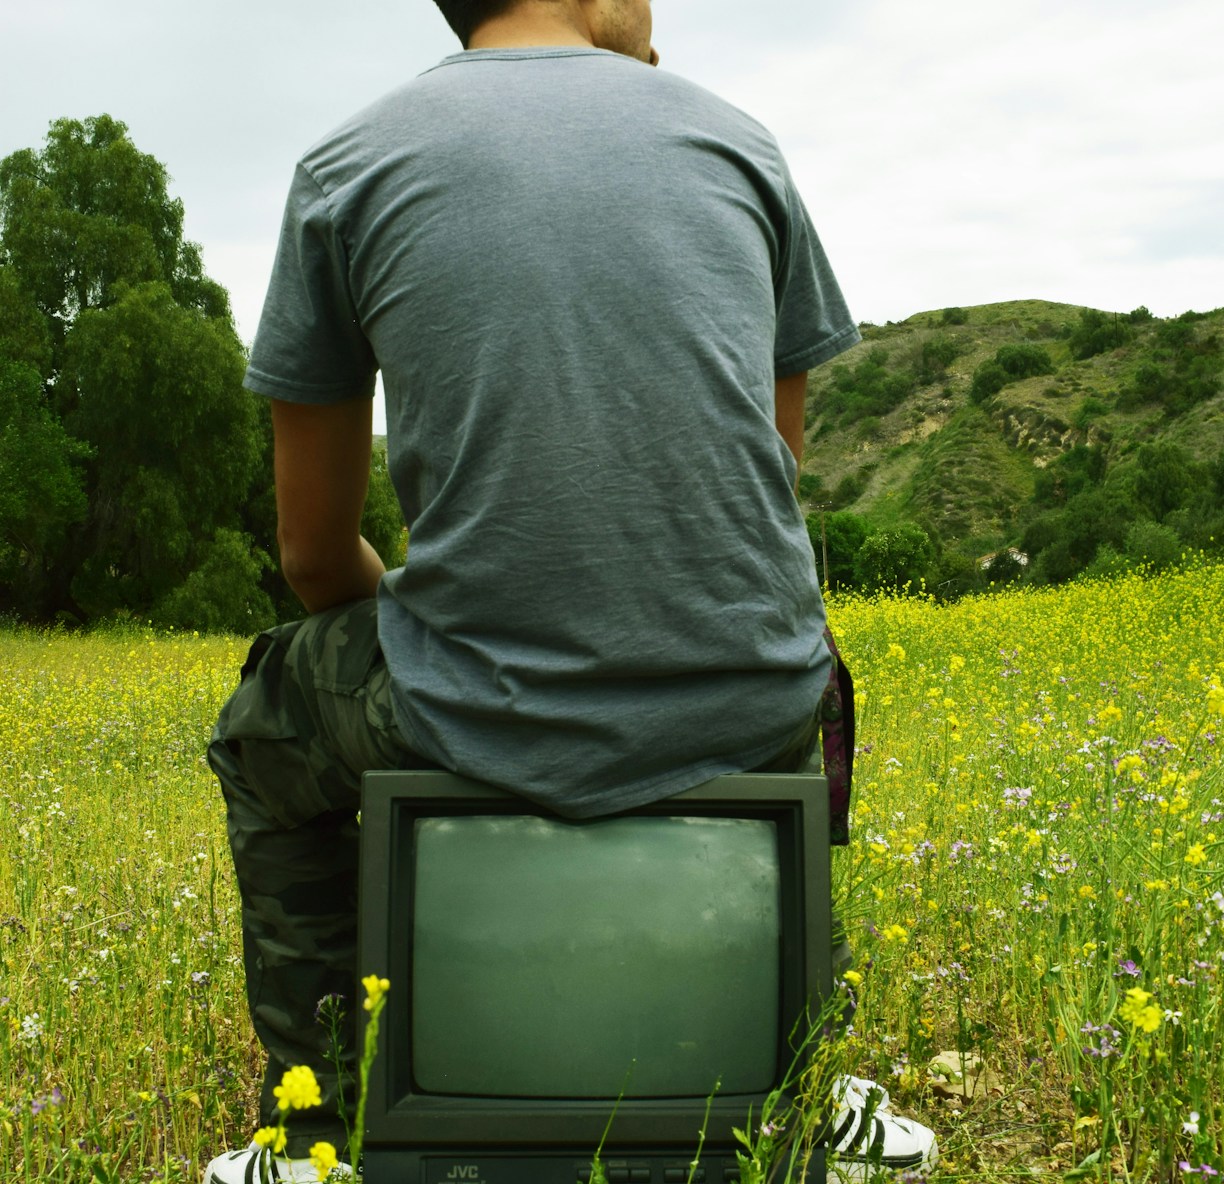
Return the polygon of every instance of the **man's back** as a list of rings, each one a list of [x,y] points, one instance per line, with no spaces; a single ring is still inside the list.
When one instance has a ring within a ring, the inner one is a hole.
[[[387,393],[390,467],[412,536],[409,564],[383,584],[379,630],[396,688],[397,718],[410,745],[441,763],[537,797],[573,815],[620,809],[765,760],[807,719],[829,673],[820,600],[804,528],[792,495],[795,462],[773,426],[774,378],[822,362],[856,337],[771,136],[750,119],[698,88],[620,55],[593,49],[486,50],[457,55],[347,123],[304,157],[290,202],[304,227],[294,246],[296,275],[316,269],[304,298],[317,306],[346,284],[351,309],[325,311],[311,358],[264,316],[247,383],[284,398],[289,366],[331,395],[358,392],[379,366]]]
[[[260,1105],[263,1125],[276,1123],[276,1081],[292,1064],[313,1066],[323,1097],[311,1124],[293,1125],[280,1163],[297,1177],[316,1138],[341,1143],[356,1040],[347,1027],[339,1072],[325,1065],[311,1018],[318,998],[353,991],[357,820],[362,770],[438,765],[516,790],[575,817],[606,813],[674,793],[720,773],[760,766],[792,772],[810,759],[829,663],[810,549],[792,488],[802,441],[804,371],[858,339],[801,204],[768,133],[700,90],[652,70],[650,0],[438,0],[468,53],[449,60],[320,142],[299,167],[246,385],[271,397],[281,568],[310,615],[257,638],[208,748],[224,794],[240,891],[252,1019],[270,1057]],[[413,536],[405,569],[388,574],[359,530],[371,449],[370,397],[380,368],[388,396],[391,471]],[[208,1184],[249,1181],[264,1153],[257,1144],[210,1163]]]

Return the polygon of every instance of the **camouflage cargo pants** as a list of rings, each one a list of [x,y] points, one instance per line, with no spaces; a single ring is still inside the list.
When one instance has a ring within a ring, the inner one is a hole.
[[[394,724],[388,672],[378,643],[375,601],[354,602],[263,633],[256,639],[242,668],[240,686],[221,711],[207,754],[226,799],[228,833],[241,896],[244,957],[250,1015],[269,1059],[261,1096],[261,1123],[272,1123],[276,1104],[272,1091],[290,1065],[309,1064],[319,1081],[324,1104],[292,1115],[287,1154],[302,1158],[320,1138],[342,1147],[345,1139],[345,1112],[352,1112],[358,969],[355,965],[359,802],[362,773],[369,768],[436,768],[404,744]],[[819,764],[819,711],[786,749],[759,771],[789,772]],[[348,1015],[340,1027],[340,1069],[334,1063],[331,1031],[316,1017],[321,999],[342,995]],[[849,966],[849,947],[838,933],[837,964]]]

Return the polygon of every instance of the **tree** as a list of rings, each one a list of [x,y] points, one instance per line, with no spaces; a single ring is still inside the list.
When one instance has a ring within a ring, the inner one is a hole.
[[[1191,457],[1182,448],[1170,442],[1159,441],[1143,445],[1138,451],[1138,470],[1135,480],[1135,497],[1157,522],[1163,522],[1170,513],[1182,507],[1190,498],[1199,483],[1199,475]]]
[[[43,404],[39,373],[23,363],[0,359],[0,609],[25,614],[47,596],[50,577],[50,558],[62,547],[70,529],[84,518],[88,507],[80,465],[89,453],[87,447],[69,437]]]
[[[1074,326],[1069,336],[1068,343],[1073,358],[1083,360],[1124,345],[1133,335],[1133,324],[1129,318],[1121,319],[1117,315],[1083,307],[1080,311],[1078,324]]]
[[[272,600],[260,586],[260,580],[272,562],[245,534],[220,527],[211,539],[200,548],[200,561],[181,583],[152,608],[153,618],[164,624],[180,628],[250,634],[266,628],[275,622],[276,616]]]
[[[90,513],[83,545],[87,555],[72,583],[73,598],[90,616],[123,610],[140,612],[163,598],[202,561],[204,546],[220,527],[236,527],[260,457],[254,399],[241,388],[245,359],[228,321],[219,322],[176,302],[168,286],[158,281],[123,290],[111,306],[82,311],[68,336],[56,398],[66,428],[93,449]]]
[[[223,288],[203,274],[198,246],[182,239],[184,205],[167,194],[167,170],[154,157],[140,152],[128,137],[126,125],[105,114],[80,121],[61,118],[51,125],[43,151],[24,149],[0,161],[0,210],[4,252],[44,315],[51,319],[57,342],[80,312],[112,303],[120,287],[160,280],[172,289],[176,302],[218,319],[229,320],[228,298]]]
[[[982,363],[975,369],[969,394],[970,401],[975,404],[981,404],[1002,389],[1010,380],[1009,375],[997,361],[991,359]]]
[[[29,295],[23,288],[14,267],[0,264],[0,357],[28,366],[39,376],[50,373],[52,358],[52,343],[47,321]]]
[[[1045,349],[1034,344],[1023,343],[1002,346],[996,352],[994,360],[1013,381],[1033,376],[1054,373],[1054,367],[1051,359]]]
[[[81,618],[119,611],[145,613],[166,600],[217,547],[217,530],[238,528],[263,448],[253,399],[240,389],[245,355],[234,330],[225,291],[203,273],[198,247],[182,240],[183,204],[168,196],[166,169],[131,143],[123,124],[104,115],[82,121],[60,120],[51,125],[43,150],[24,149],[0,161],[0,354],[24,369],[6,374],[5,446],[12,455],[5,473],[25,473],[26,503],[6,499],[7,565],[0,572],[0,596],[29,616],[47,618],[65,610]],[[258,568],[266,547],[255,544],[251,559]]]
[[[933,546],[926,532],[913,523],[905,523],[897,527],[880,530],[869,535],[858,550],[855,560],[855,573],[859,582],[868,587],[884,586],[898,588],[918,583],[925,576],[933,554]]]
[[[855,558],[867,535],[867,525],[864,519],[849,511],[838,511],[824,515],[824,538],[821,537],[821,516],[815,514],[807,516],[807,525],[816,556],[820,558],[824,549],[828,551],[828,572],[822,572],[823,582],[833,589],[855,585]]]

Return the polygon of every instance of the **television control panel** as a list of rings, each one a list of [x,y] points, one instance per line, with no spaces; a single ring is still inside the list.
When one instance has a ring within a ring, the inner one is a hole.
[[[364,1184],[593,1184],[591,1157],[561,1151],[525,1150],[475,1153],[369,1148],[364,1155]],[[695,1168],[682,1152],[670,1153],[653,1150],[637,1155],[620,1149],[602,1161],[606,1184],[739,1184],[740,1169],[733,1150],[706,1152]],[[823,1148],[815,1148],[807,1171],[812,1180],[824,1180]]]

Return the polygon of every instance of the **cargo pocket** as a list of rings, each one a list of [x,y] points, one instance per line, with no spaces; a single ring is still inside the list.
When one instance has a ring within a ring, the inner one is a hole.
[[[298,646],[304,622],[296,622],[267,630],[256,639],[243,666],[241,684],[221,710],[210,747],[209,761],[223,784],[237,775],[273,821],[284,827],[295,827],[322,813],[340,808],[337,778],[321,742],[298,676],[300,665],[291,658]]]

